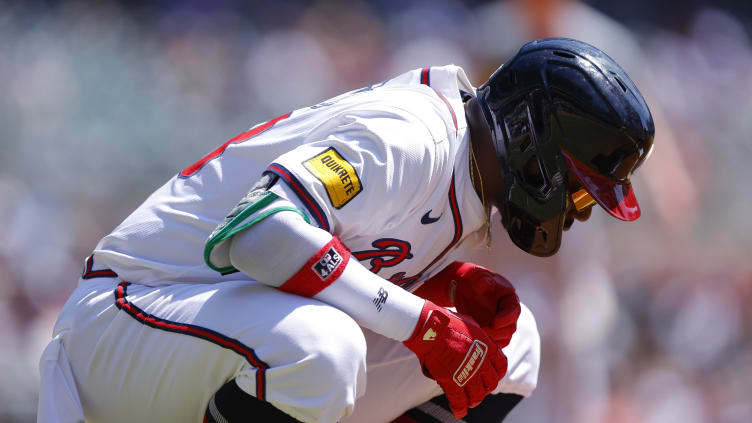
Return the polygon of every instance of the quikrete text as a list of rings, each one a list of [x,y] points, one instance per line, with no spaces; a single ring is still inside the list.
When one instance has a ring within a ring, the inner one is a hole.
[[[352,194],[354,190],[354,187],[349,174],[347,170],[341,165],[337,163],[336,159],[335,159],[329,155],[325,155],[320,159],[322,164],[338,175],[341,182],[346,195]]]

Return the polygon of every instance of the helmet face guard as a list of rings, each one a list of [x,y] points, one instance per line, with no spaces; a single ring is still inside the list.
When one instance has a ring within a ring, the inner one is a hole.
[[[486,95],[479,95],[479,100],[483,109],[490,110],[492,138],[504,179],[503,206],[501,212],[502,222],[514,243],[523,250],[537,256],[549,256],[555,253],[559,248],[567,204],[566,173],[560,165],[555,143],[546,142],[552,132],[552,122],[540,117],[549,114],[542,90],[533,91],[519,99],[506,103],[504,109],[497,108],[499,103],[488,104]]]
[[[547,39],[526,44],[515,57],[501,67],[478,90],[478,100],[491,130],[500,170],[504,178],[504,190],[500,206],[503,224],[515,244],[525,251],[538,256],[554,255],[560,246],[564,222],[569,206],[568,174],[574,175],[581,186],[610,214],[622,220],[633,220],[639,217],[640,211],[628,177],[647,157],[652,147],[654,128],[649,110],[638,90],[620,67],[601,51],[585,43],[568,39]]]

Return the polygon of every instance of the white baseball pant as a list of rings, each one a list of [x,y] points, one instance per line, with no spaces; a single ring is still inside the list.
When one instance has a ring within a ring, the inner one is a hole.
[[[82,280],[63,308],[54,329],[54,337],[39,363],[42,376],[38,422],[80,422],[84,414],[87,422],[118,422],[149,421],[172,422],[202,421],[209,400],[223,384],[234,379],[245,392],[267,401],[302,422],[387,422],[442,392],[436,383],[422,375],[417,358],[400,343],[361,328],[344,312],[316,300],[285,293],[257,282],[239,281],[210,284],[178,284],[156,287],[126,283],[114,278]],[[539,363],[539,337],[532,314],[524,306],[516,332],[505,352],[510,366],[497,391],[528,396],[536,386]]]

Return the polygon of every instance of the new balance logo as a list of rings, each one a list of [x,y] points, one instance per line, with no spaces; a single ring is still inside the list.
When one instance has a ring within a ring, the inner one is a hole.
[[[383,288],[380,288],[377,294],[377,297],[373,299],[373,303],[374,303],[378,312],[382,311],[382,306],[386,301],[388,296],[388,292]]]
[[[478,340],[475,340],[468,351],[463,361],[454,374],[453,377],[454,382],[459,386],[463,386],[471,378],[476,374],[482,363],[486,355],[488,348],[486,344]]]
[[[336,252],[335,248],[330,248],[322,257],[321,259],[312,266],[312,268],[317,275],[323,280],[324,280],[341,264],[343,260],[340,254]]]

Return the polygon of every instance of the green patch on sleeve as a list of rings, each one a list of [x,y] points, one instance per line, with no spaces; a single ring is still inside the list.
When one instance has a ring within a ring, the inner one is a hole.
[[[240,232],[249,228],[275,213],[282,211],[292,211],[301,215],[306,222],[310,224],[310,220],[306,214],[298,208],[291,206],[268,207],[279,197],[275,194],[265,189],[258,189],[250,191],[223,221],[210,235],[205,245],[204,252],[204,259],[208,267],[222,274],[229,274],[239,271],[229,263],[229,245],[227,241]]]

